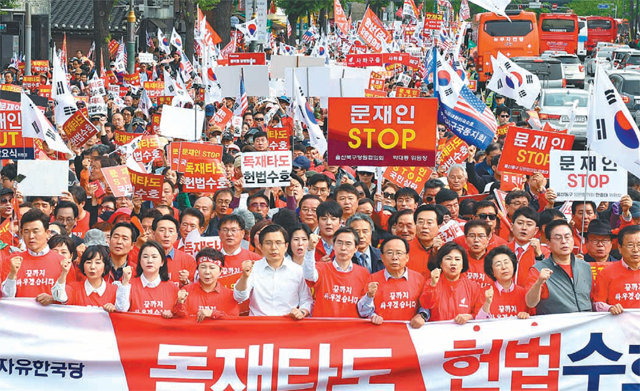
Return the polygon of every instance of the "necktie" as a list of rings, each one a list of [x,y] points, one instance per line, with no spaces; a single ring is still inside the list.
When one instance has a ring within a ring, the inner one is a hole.
[[[518,260],[519,261],[523,254],[524,253],[524,249],[521,247],[517,247],[515,252]]]
[[[360,258],[361,267],[362,266],[366,268],[369,269],[368,264],[367,256],[366,253],[361,253],[359,258]]]

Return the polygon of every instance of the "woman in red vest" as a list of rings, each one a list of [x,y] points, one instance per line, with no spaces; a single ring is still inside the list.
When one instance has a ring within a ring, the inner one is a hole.
[[[117,287],[115,285],[107,283],[104,278],[111,269],[111,263],[107,248],[99,245],[94,245],[87,248],[82,255],[79,267],[79,269],[86,279],[65,285],[66,277],[72,265],[71,259],[65,259],[62,264],[62,270],[57,282],[52,289],[52,294],[55,301],[71,305],[100,307],[109,312],[114,312]]]
[[[122,282],[116,282],[118,286],[115,304],[118,312],[135,312],[149,314],[161,315],[166,318],[174,317],[172,311],[178,299],[178,286],[169,280],[166,255],[161,244],[150,239],[142,245],[138,257],[138,263],[136,267],[137,277],[132,278],[132,270],[130,266],[123,268]],[[186,298],[186,294],[182,294],[180,298],[183,304]]]

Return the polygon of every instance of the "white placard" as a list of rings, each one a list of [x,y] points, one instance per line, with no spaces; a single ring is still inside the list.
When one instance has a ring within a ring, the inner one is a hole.
[[[597,203],[603,201],[619,201],[621,197],[627,193],[627,171],[609,159],[593,152],[582,151],[550,150],[550,188],[554,189],[557,195],[556,201],[584,201],[586,185],[586,199]]]
[[[139,62],[142,63],[146,63],[151,64],[155,62],[152,53],[140,53],[138,54],[139,58]]]
[[[269,77],[267,65],[254,65],[252,66],[220,66],[215,69],[215,73],[222,90],[222,96],[229,97],[236,97],[239,93],[240,75],[242,69],[244,72],[244,84],[246,92],[248,96],[269,96]]]
[[[242,152],[241,167],[244,179],[243,187],[247,188],[285,186],[290,185],[290,175],[292,168],[292,155],[291,151],[271,151],[267,152]]]
[[[24,196],[60,196],[63,192],[68,190],[69,174],[69,161],[30,160],[18,160],[17,165],[17,174],[26,176],[17,186]]]
[[[186,140],[200,140],[205,116],[205,111],[178,107],[163,105],[159,131],[162,136]]]

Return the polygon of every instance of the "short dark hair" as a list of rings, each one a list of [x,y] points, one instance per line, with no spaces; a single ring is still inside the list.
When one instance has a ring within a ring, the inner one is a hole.
[[[122,221],[117,223],[111,228],[110,232],[110,236],[114,236],[113,235],[116,230],[117,229],[122,227],[130,230],[131,234],[131,239],[134,243],[137,239],[137,230],[131,223]]]
[[[70,259],[75,260],[77,257],[77,247],[69,235],[56,234],[51,237],[48,241],[48,245],[50,249],[57,247],[62,244],[66,245],[66,246],[70,253],[72,258]]]
[[[173,217],[174,216],[167,214],[169,215],[163,215],[156,218],[154,220],[152,224],[152,229],[154,232],[157,228],[158,223],[165,220],[173,222],[175,225],[177,231],[179,227],[179,225],[178,221]]]
[[[556,209],[551,208],[549,209],[545,209],[541,212],[539,214],[539,220],[538,224],[540,228],[547,225],[550,222],[558,218],[562,219],[566,219],[565,215],[563,213]]]
[[[311,230],[307,225],[302,223],[298,223],[298,224],[291,226],[288,230],[288,234],[290,239],[290,241],[293,236],[294,233],[298,231],[303,231],[307,237],[308,238],[309,238],[311,234]],[[291,246],[289,246],[288,245],[287,252],[291,257],[292,255],[292,251]]]
[[[465,273],[468,269],[469,266],[467,253],[463,247],[458,244],[454,242],[448,242],[441,247],[437,254],[436,263],[437,267],[441,268],[442,261],[444,257],[453,251],[457,250],[461,253],[463,261],[463,265],[461,273]]]
[[[36,200],[40,200],[47,203],[51,206],[52,205],[54,205],[53,198],[48,196],[30,196],[26,198],[28,202],[32,203],[36,201]]]
[[[263,137],[268,138],[268,134],[266,132],[262,131],[259,131],[254,134],[254,141],[255,143],[255,139],[260,138],[258,137]]]
[[[556,228],[560,226],[566,226],[571,230],[573,229],[572,228],[568,221],[564,220],[554,220],[552,221],[548,224],[547,225],[545,229],[545,235],[548,240],[550,240],[551,236],[551,232]]]
[[[224,188],[217,190],[214,194],[212,199],[213,199],[214,204],[219,195],[224,193],[228,193],[229,194],[233,197],[233,193],[230,188]]]
[[[360,240],[359,236],[356,230],[350,227],[340,227],[335,233],[333,237],[333,243],[335,243],[335,241],[339,234],[348,233],[349,233],[353,235],[355,240],[355,244],[356,248]]]
[[[571,207],[572,215],[575,215],[578,207],[585,204],[585,201],[582,201],[578,202],[576,201],[572,203]],[[586,204],[591,205],[592,209],[594,212],[594,214],[597,210],[597,207],[594,201],[586,201]]]
[[[28,211],[21,217],[20,224],[21,229],[26,223],[28,223],[37,221],[41,221],[43,225],[45,230],[48,229],[50,217],[48,216],[38,209],[33,208]]]
[[[218,250],[214,249],[210,247],[204,247],[197,253],[195,259],[197,264],[198,259],[202,258],[203,257],[207,257],[212,259],[221,261],[221,264],[224,268],[225,264],[225,257],[223,253]]]
[[[78,208],[76,204],[70,201],[60,201],[56,206],[54,209],[54,217],[57,216],[58,211],[61,209],[67,208],[71,208],[72,209],[74,218],[78,217],[79,212]]]
[[[519,198],[525,197],[530,202],[531,202],[531,198],[529,194],[526,192],[522,190],[512,190],[506,195],[505,200],[505,204],[510,204],[514,199]]]
[[[81,273],[86,276],[86,274],[84,270],[84,266],[86,262],[92,259],[97,255],[100,255],[102,259],[104,264],[104,268],[103,272],[102,277],[105,277],[111,270],[112,266],[111,257],[110,259],[108,248],[104,246],[100,245],[93,245],[86,248],[81,258],[79,268]]]
[[[477,214],[478,209],[490,207],[494,209],[494,211],[497,215],[498,209],[494,202],[487,200],[482,200],[480,201],[479,201],[474,204],[473,213],[474,215],[478,215]]]
[[[339,218],[341,218],[343,214],[343,210],[337,202],[332,200],[327,201],[323,202],[317,207],[316,211],[316,215],[319,220],[320,217],[329,216]]]
[[[435,197],[435,201],[437,204],[441,204],[443,202],[455,200],[458,200],[459,196],[457,192],[447,188],[443,188],[437,193]]]
[[[310,177],[309,177],[307,181],[307,185],[308,187],[316,185],[319,182],[326,182],[329,187],[331,183],[332,182],[330,178],[323,174],[316,174]]]
[[[270,224],[263,228],[259,235],[259,241],[261,245],[264,241],[265,236],[270,233],[274,233],[279,232],[282,234],[284,239],[286,243],[289,243],[289,237],[287,231],[281,226],[277,224]]]
[[[357,199],[359,195],[357,190],[356,187],[350,184],[346,183],[344,183],[335,188],[335,189],[334,193],[337,198],[338,193],[341,192],[345,192],[354,195]]]
[[[17,174],[17,164],[15,163],[11,163],[6,165],[0,170],[0,175],[7,177],[8,179],[13,181],[16,178]]]
[[[434,189],[438,188],[441,189],[445,187],[443,183],[443,182],[438,179],[429,179],[426,183],[425,182],[424,189]]]
[[[248,196],[246,203],[247,206],[249,206],[254,199],[259,198],[263,198],[266,202],[269,207],[270,203],[270,199],[269,198],[264,192],[260,191],[258,192]]]
[[[533,220],[538,226],[539,222],[539,216],[537,212],[532,208],[528,206],[524,206],[519,208],[514,212],[512,219],[513,223],[518,217],[523,216],[528,219]]]
[[[419,204],[420,202],[420,197],[418,193],[414,189],[407,187],[402,187],[397,190],[394,199],[397,203],[398,198],[401,197],[409,197],[413,198],[416,203]]]
[[[619,231],[618,236],[618,242],[620,246],[623,244],[625,236],[630,235],[636,234],[636,233],[640,232],[640,225],[628,225],[630,226],[626,226]]]
[[[496,281],[496,277],[493,273],[492,266],[493,258],[498,255],[503,254],[507,255],[510,259],[513,265],[514,274],[517,269],[517,258],[514,252],[510,248],[505,245],[503,245],[496,247],[487,253],[484,259],[484,268],[485,274],[489,277],[494,281]]]
[[[154,208],[152,209],[147,209],[142,211],[140,218],[141,222],[143,219],[150,218],[155,219],[163,215],[158,209]]]
[[[423,212],[427,211],[431,211],[435,213],[437,217],[437,224],[440,225],[443,223],[443,215],[438,211],[436,206],[434,205],[429,204],[426,204],[419,206],[413,214],[413,217],[414,223],[417,223],[418,215]]]
[[[496,111],[496,116],[500,116],[503,112],[505,112],[510,115],[511,115],[511,110],[507,107],[503,105],[498,107]],[[496,99],[503,98],[505,98],[502,96],[500,97],[496,97]]]
[[[78,204],[82,204],[86,203],[87,199],[87,194],[84,188],[80,186],[71,186],[70,188],[69,186],[69,191],[72,195],[77,205]]]
[[[195,217],[198,219],[199,223],[199,227],[203,228],[205,221],[204,216],[201,211],[195,208],[187,208],[182,211],[182,212],[180,216],[180,220],[179,223],[181,224],[185,216],[190,216]]]
[[[391,235],[389,236],[388,236],[381,242],[380,247],[381,252],[384,252],[385,247],[387,243],[393,240],[401,240],[404,245],[405,249],[408,255],[410,248],[409,243],[403,238],[399,236]]]
[[[228,214],[230,215],[225,215],[221,217],[218,223],[218,230],[223,224],[228,223],[233,223],[233,222],[237,223],[242,230],[246,230],[246,227],[244,219],[239,215],[235,214]]]
[[[464,235],[466,236],[472,228],[478,227],[482,227],[485,231],[487,235],[490,235],[491,231],[491,227],[489,225],[486,220],[472,220],[468,222],[467,222],[464,227]]]
[[[151,247],[155,248],[159,253],[161,257],[163,263],[159,270],[159,275],[162,281],[168,281],[169,279],[167,260],[166,256],[165,251],[160,243],[156,241],[152,240],[147,240],[140,248],[138,256],[138,262],[136,268],[136,273],[137,277],[141,277],[143,273],[141,262],[142,253],[146,248]]]
[[[300,208],[304,202],[311,199],[312,200],[316,200],[320,203],[322,203],[323,202],[321,198],[319,196],[312,194],[305,194],[301,199],[298,205],[299,205]]]

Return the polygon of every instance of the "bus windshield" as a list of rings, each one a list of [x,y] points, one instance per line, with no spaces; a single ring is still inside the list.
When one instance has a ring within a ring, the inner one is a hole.
[[[533,26],[532,22],[523,20],[515,20],[511,22],[507,21],[497,20],[487,21],[484,25],[484,31],[489,35],[493,37],[504,36],[525,36],[529,34],[533,30]]]
[[[610,20],[602,19],[591,19],[593,20],[588,20],[587,23],[588,29],[603,29],[608,30],[612,28],[612,24]]]
[[[542,31],[549,32],[571,32],[575,31],[575,21],[568,19],[543,19],[541,26]]]

